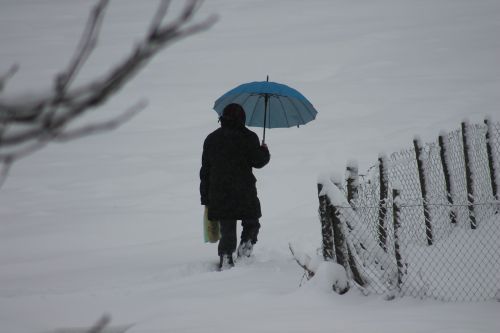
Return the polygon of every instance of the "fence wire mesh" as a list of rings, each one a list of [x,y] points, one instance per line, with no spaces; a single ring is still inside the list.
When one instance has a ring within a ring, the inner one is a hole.
[[[441,135],[441,140],[420,146],[419,160],[423,169],[419,175],[416,146],[379,159],[379,164],[371,168],[369,174],[357,185],[358,194],[349,205],[339,205],[332,201],[337,216],[343,225],[346,245],[344,257],[349,257],[362,278],[361,288],[377,293],[397,292],[400,296],[430,297],[446,301],[476,301],[492,299],[500,296],[500,203],[498,199],[498,180],[500,176],[500,123],[485,122],[485,124],[464,124],[462,129]],[[381,182],[387,182],[387,198],[381,190]],[[398,190],[398,198],[393,198],[393,188]],[[425,194],[422,190],[421,179],[425,184]],[[466,159],[464,151],[465,145],[468,149]],[[449,180],[444,176],[449,173]]]

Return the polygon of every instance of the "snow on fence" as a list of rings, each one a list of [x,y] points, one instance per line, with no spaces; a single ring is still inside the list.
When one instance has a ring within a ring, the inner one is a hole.
[[[463,122],[461,128],[449,133],[442,133],[435,142],[423,144],[415,137],[413,148],[394,153],[388,157],[381,154],[377,164],[370,168],[366,175],[359,177],[356,163],[349,163],[345,185],[326,176],[318,179],[319,213],[322,225],[322,253],[325,260],[335,261],[346,268],[352,283],[366,292],[402,296],[429,297],[446,301],[476,301],[500,298],[500,123],[493,123],[487,118],[482,125]]]

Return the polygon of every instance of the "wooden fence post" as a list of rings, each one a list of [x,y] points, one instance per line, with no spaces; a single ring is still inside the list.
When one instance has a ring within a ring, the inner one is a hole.
[[[447,147],[445,141],[444,134],[441,134],[438,139],[440,150],[440,155],[443,172],[444,178],[445,179],[446,193],[448,203],[452,206],[450,210],[450,220],[452,224],[456,224],[456,215],[453,206],[453,198],[451,186],[451,176],[449,170],[448,160],[447,158],[448,154]]]
[[[466,176],[467,198],[469,214],[469,217],[471,225],[471,229],[476,229],[477,224],[476,223],[475,215],[474,210],[474,198],[473,183],[471,167],[470,162],[471,164],[470,148],[468,142],[468,135],[469,135],[466,122],[461,122],[462,133],[462,137],[464,154],[465,168]]]
[[[378,228],[379,244],[383,250],[387,252],[387,233],[385,225],[385,221],[387,213],[387,209],[386,205],[388,196],[388,170],[385,162],[386,156],[379,156],[379,182],[380,186],[379,207]]]
[[[327,199],[328,205],[328,214],[332,222],[333,230],[333,239],[335,251],[336,262],[341,265],[347,270],[348,268],[347,262],[345,257],[346,249],[345,239],[344,235],[342,231],[342,226],[339,217],[338,209],[330,203],[330,199]]]
[[[393,189],[393,213],[394,235],[394,241],[395,255],[397,266],[397,273],[398,278],[397,283],[398,289],[400,290],[403,283],[404,268],[402,259],[398,233],[400,226],[401,226],[399,212],[400,214],[399,192],[397,189]]]
[[[422,147],[420,142],[418,139],[414,139],[413,142],[415,150],[419,179],[420,186],[423,203],[423,209],[426,233],[427,242],[429,246],[433,244],[433,234],[431,220],[428,207],[427,186],[424,168],[422,157]]]
[[[353,206],[352,202],[358,198],[358,182],[359,184],[358,166],[354,163],[349,163],[347,166],[347,197],[348,201],[355,210],[354,204]]]
[[[347,233],[343,234],[345,230],[342,226],[342,221],[338,218],[339,212],[337,207],[332,206],[332,215],[335,251],[337,262],[342,265],[347,269],[349,267],[352,274],[352,277],[357,284],[361,286],[365,286],[366,282],[363,277],[354,257],[354,251],[349,244],[348,237],[348,232],[353,230],[353,228],[347,219],[343,221],[348,229]],[[347,168],[348,177],[347,182],[348,197],[349,207],[341,208],[343,209],[355,211],[355,207],[352,201],[357,198],[358,174],[358,167],[352,163]],[[333,180],[334,185],[341,189],[341,184],[339,179]],[[345,249],[347,256],[347,262],[344,254]],[[362,243],[359,244],[363,247]]]
[[[326,194],[321,194],[323,188],[323,184],[317,184],[318,191],[319,205],[319,212],[321,223],[322,235],[323,257],[325,261],[332,261],[334,257],[333,250],[333,228],[331,219],[328,213],[328,200]]]
[[[347,250],[349,266],[353,276],[353,278],[357,284],[361,286],[365,286],[366,282],[363,277],[359,269],[354,256],[353,251],[351,247],[347,241],[346,246],[347,244]]]
[[[494,200],[498,200],[499,199],[498,194],[498,188],[497,186],[498,182],[496,178],[495,168],[494,161],[491,138],[492,132],[491,124],[489,120],[490,119],[485,119],[484,122],[487,128],[486,135],[486,144],[488,159],[488,163],[490,175],[492,191],[493,198]]]

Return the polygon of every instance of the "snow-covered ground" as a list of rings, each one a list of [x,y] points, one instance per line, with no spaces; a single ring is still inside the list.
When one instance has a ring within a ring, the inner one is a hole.
[[[328,290],[321,276],[299,288],[303,272],[290,255],[287,243],[291,241],[313,255],[320,244],[320,228],[317,216],[316,180],[319,173],[344,170],[347,159],[356,158],[362,171],[374,163],[380,151],[391,152],[410,145],[415,133],[425,141],[434,138],[440,131],[455,128],[463,118],[481,122],[486,114],[499,119],[500,92],[500,2],[496,0],[381,0],[377,1],[301,0],[246,1],[206,0],[198,18],[217,13],[221,19],[212,29],[167,48],[114,99],[95,113],[95,117],[107,117],[123,110],[143,97],[150,101],[147,110],[115,132],[48,148],[17,163],[0,192],[0,331],[8,333],[49,332],[59,328],[89,326],[103,313],[111,313],[114,325],[132,325],[130,332],[499,332],[500,303],[494,301],[478,303],[446,303],[408,298],[386,301],[380,296],[363,296],[356,291],[340,296]],[[217,246],[203,243],[202,212],[197,189],[202,143],[208,133],[218,127],[216,113],[211,108],[216,98],[242,82],[264,80],[267,74],[271,80],[288,84],[306,95],[320,112],[315,121],[298,129],[271,130],[265,134],[273,157],[269,166],[256,172],[263,213],[261,235],[253,257],[227,272],[213,272]],[[27,0],[0,0],[0,72],[17,62],[22,69],[9,83],[3,96],[49,88],[54,74],[68,63],[93,1]],[[158,1],[115,0],[109,6],[98,49],[82,73],[80,83],[106,70],[124,55],[147,27]],[[174,1],[174,11],[182,4]]]

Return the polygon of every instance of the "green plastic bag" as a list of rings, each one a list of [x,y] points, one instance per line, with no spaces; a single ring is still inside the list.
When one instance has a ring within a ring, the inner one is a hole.
[[[209,207],[205,206],[203,223],[204,227],[204,241],[206,242],[215,243],[219,241],[220,237],[220,228],[219,221],[212,221],[208,219],[208,208]]]

